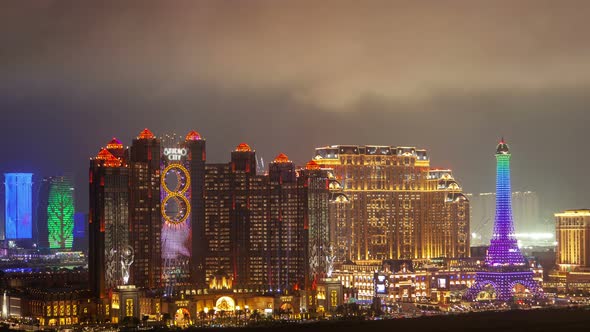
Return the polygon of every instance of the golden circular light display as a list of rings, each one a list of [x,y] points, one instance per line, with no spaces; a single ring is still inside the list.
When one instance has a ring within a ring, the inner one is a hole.
[[[161,204],[161,210],[162,216],[166,222],[176,225],[183,223],[187,220],[191,212],[191,208],[190,204],[188,200],[184,195],[176,193],[172,193],[164,198]],[[169,217],[166,212],[166,205],[168,201],[173,198],[178,199],[184,202],[186,206],[186,210],[180,219],[176,220]]]
[[[169,224],[176,225],[184,223],[188,218],[191,212],[191,206],[185,194],[190,187],[190,172],[181,164],[174,163],[167,166],[163,171],[161,177],[161,186],[167,195],[161,202],[161,213],[164,220]],[[178,203],[180,207],[181,201],[186,205],[186,210],[179,219],[174,219],[167,215],[166,206],[169,200],[174,198]],[[166,182],[167,175],[173,171],[177,178],[177,183],[174,189],[169,188]],[[184,178],[181,176],[184,175]]]
[[[171,164],[165,168],[162,173],[161,178],[161,187],[165,190],[167,194],[171,195],[172,194],[183,194],[187,191],[191,184],[189,171],[181,164]],[[177,179],[178,179],[176,188],[173,190],[169,189],[165,181],[166,180],[166,176],[172,169],[177,169],[183,173],[184,173],[186,183],[180,189],[182,182],[180,176],[180,174],[176,173]]]

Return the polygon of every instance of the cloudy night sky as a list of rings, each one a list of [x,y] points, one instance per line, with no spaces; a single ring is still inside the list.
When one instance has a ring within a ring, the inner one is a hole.
[[[300,166],[313,156],[315,147],[334,144],[365,144],[415,146],[429,150],[432,166],[452,168],[466,192],[493,192],[495,181],[495,146],[501,135],[507,139],[513,154],[513,189],[538,191],[546,217],[561,209],[590,207],[589,147],[590,95],[590,1],[255,1],[251,0],[215,1],[5,1],[0,2],[0,172],[31,171],[40,177],[72,171],[76,174],[78,209],[87,210],[87,161],[114,135],[126,144],[146,126],[157,135],[174,132],[184,134],[193,128],[207,139],[208,161],[228,162],[230,151],[240,142],[248,142],[267,163],[282,151]]]

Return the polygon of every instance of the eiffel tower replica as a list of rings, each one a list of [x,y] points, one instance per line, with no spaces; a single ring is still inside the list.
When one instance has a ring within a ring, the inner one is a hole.
[[[534,297],[543,297],[543,292],[539,285],[533,278],[533,271],[528,265],[518,246],[514,233],[514,226],[512,216],[510,169],[510,161],[511,155],[508,146],[502,138],[496,149],[497,172],[496,179],[496,211],[493,236],[486,256],[485,269],[477,273],[475,284],[465,293],[465,298],[470,301],[475,300],[478,294],[490,286],[496,291],[496,300],[507,302],[512,300],[514,296],[514,290],[517,284],[523,285]]]

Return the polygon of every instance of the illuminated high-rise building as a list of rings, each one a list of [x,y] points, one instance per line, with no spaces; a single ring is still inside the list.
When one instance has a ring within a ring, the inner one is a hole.
[[[160,212],[162,220],[162,247],[163,281],[167,295],[174,295],[177,289],[196,284],[201,285],[205,282],[204,259],[204,252],[206,248],[203,240],[204,218],[204,197],[203,190],[205,175],[206,147],[204,138],[196,131],[191,131],[184,137],[175,134],[165,135],[162,141],[162,148],[160,184],[161,188],[160,196],[161,202]]]
[[[204,235],[207,248],[205,255],[205,273],[208,281],[216,274],[223,273],[232,278],[234,285],[255,285],[260,286],[266,283],[264,279],[268,262],[266,258],[267,240],[266,210],[268,205],[267,196],[265,192],[266,182],[263,176],[257,176],[255,153],[247,144],[241,142],[231,154],[231,162],[222,164],[206,164],[205,169],[205,229]]]
[[[117,157],[107,149],[101,149],[97,156],[90,160],[89,183],[90,190],[89,215],[88,219],[89,227],[89,274],[90,288],[94,296],[105,299],[110,290],[123,283],[121,267],[121,254],[124,248],[129,245],[129,168],[126,161],[123,157]]]
[[[308,245],[307,257],[309,278],[307,281],[306,288],[310,287],[310,283],[317,282],[322,278],[326,277],[328,272],[327,260],[333,255],[338,257],[337,247],[346,247],[348,238],[345,234],[346,225],[346,207],[349,201],[347,196],[342,193],[341,186],[333,174],[332,169],[321,167],[313,160],[306,164],[305,168],[300,171],[300,177],[303,184],[305,205],[304,210],[304,227]],[[344,242],[339,246],[335,243],[339,240]]]
[[[190,163],[188,159],[188,152],[181,140],[167,139],[162,148],[160,190],[162,227],[162,267],[163,281],[167,295],[172,295],[178,289],[190,283],[191,279],[191,258],[193,250],[192,245],[192,216],[193,212],[191,203],[192,189],[191,184]]]
[[[579,210],[567,210],[563,212],[555,214],[556,222],[557,257],[556,263],[560,271],[590,271],[590,209],[581,209]]]
[[[426,151],[410,147],[336,145],[316,149],[314,161],[322,167],[332,168],[334,176],[342,187],[342,193],[346,196],[332,202],[330,211],[333,227],[332,235],[338,260],[343,261],[399,259],[413,259],[443,257],[467,257],[469,253],[469,201],[462,193],[462,189],[449,170],[431,169]]]
[[[32,173],[5,173],[5,238],[8,240],[32,240],[33,235],[32,192]]]
[[[188,168],[191,179],[190,184],[190,190],[191,194],[190,201],[192,213],[191,216],[191,227],[192,231],[191,242],[192,252],[190,264],[191,272],[191,282],[194,284],[203,285],[206,279],[205,270],[205,252],[207,249],[205,241],[205,203],[204,192],[205,174],[206,152],[206,140],[197,131],[190,131],[186,136],[183,145],[187,152]]]
[[[71,176],[61,175],[45,177],[41,181],[37,194],[37,202],[35,210],[37,211],[35,227],[34,231],[37,248],[42,249],[72,249],[74,238],[74,186],[72,182]]]
[[[42,186],[47,183],[48,187],[46,204],[39,207],[46,213],[38,215],[39,243],[47,244],[49,249],[71,249],[73,242],[74,218],[74,189],[73,184],[70,178],[65,176],[57,176],[44,179]],[[46,217],[41,220],[41,216]],[[46,202],[44,198],[42,203]],[[42,238],[41,233],[44,233]]]
[[[279,154],[269,166],[268,174],[256,174],[256,152],[243,142],[231,154],[231,162],[224,164],[207,164],[205,179],[205,236],[207,247],[205,265],[207,278],[211,281],[215,275],[222,274],[227,275],[236,287],[246,287],[280,293],[286,291],[305,288],[308,278],[308,220],[323,224],[324,230],[323,237],[327,231],[327,203],[329,198],[325,175],[318,181],[312,180],[316,175],[303,175],[284,154]],[[308,188],[310,184],[319,188],[315,195],[315,200],[308,198]],[[308,206],[313,211],[312,216],[308,216]],[[325,204],[319,201],[325,198]],[[327,194],[322,196],[322,190]]]
[[[308,268],[307,257],[307,230],[305,226],[306,213],[305,209],[308,205],[307,194],[304,189],[305,178],[297,175],[293,162],[285,155],[280,153],[269,166],[268,178],[269,188],[269,213],[270,218],[268,226],[269,232],[269,246],[268,251],[270,257],[268,279],[270,288],[276,291],[287,290],[304,287]]]
[[[130,281],[138,287],[155,288],[161,285],[162,267],[161,238],[162,222],[160,211],[160,141],[146,128],[133,141],[129,151],[129,175],[130,179],[129,186],[129,243],[134,251],[134,262],[131,267],[130,276]],[[115,150],[114,155],[123,155],[123,144],[114,138],[107,147],[111,150]]]
[[[512,213],[512,200],[510,170],[510,164],[511,154],[508,146],[502,138],[496,149],[497,172],[496,177],[496,210],[493,234],[486,257],[487,270],[477,273],[475,283],[466,294],[467,299],[473,300],[487,287],[492,287],[498,300],[505,301],[510,301],[519,290],[524,288],[531,294],[538,296],[542,295],[542,291],[537,283],[533,278],[533,272],[519,249],[515,235]]]

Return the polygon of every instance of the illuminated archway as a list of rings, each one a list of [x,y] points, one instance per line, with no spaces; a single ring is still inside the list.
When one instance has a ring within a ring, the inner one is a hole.
[[[477,294],[477,301],[492,301],[496,299],[497,295],[496,289],[494,285],[490,283],[489,283],[482,287],[481,289]]]
[[[235,302],[232,298],[227,296],[224,296],[219,298],[216,302],[216,307],[218,311],[234,311],[235,307]]]

